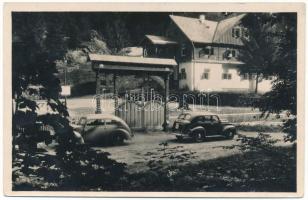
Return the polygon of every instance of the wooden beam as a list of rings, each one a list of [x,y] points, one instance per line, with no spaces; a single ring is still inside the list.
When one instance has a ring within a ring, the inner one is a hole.
[[[97,69],[101,70],[112,71],[112,72],[116,71],[118,72],[123,71],[127,72],[128,71],[141,72],[158,73],[156,72],[163,73],[168,73],[173,72],[173,67],[163,67],[159,66],[151,67],[133,66],[119,65],[112,65],[102,64],[98,64],[96,68]]]
[[[100,105],[101,95],[100,97],[101,93],[101,84],[100,73],[98,69],[96,72],[96,109],[95,114],[100,114],[101,112],[101,103]]]
[[[114,101],[115,105],[114,103],[115,109],[115,114],[116,116],[116,111],[118,108],[118,95],[116,85],[116,80],[117,76],[114,72],[113,77],[113,87],[114,99],[115,103]]]
[[[167,74],[167,76],[166,74],[164,78],[165,84],[165,94],[164,111],[164,121],[162,127],[163,125],[163,131],[167,132],[168,131],[169,121],[169,115],[168,108],[167,104],[168,106],[169,94],[169,74]]]

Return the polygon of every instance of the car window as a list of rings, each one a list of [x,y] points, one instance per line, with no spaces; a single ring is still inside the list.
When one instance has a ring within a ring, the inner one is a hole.
[[[211,120],[211,116],[206,115],[205,117],[204,115],[204,121],[206,122],[210,122]]]
[[[87,121],[87,125],[92,126],[104,125],[104,120],[102,119],[92,119]]]
[[[80,119],[78,123],[80,125],[85,125],[87,123],[87,119],[84,117],[80,118]]]
[[[205,120],[204,116],[198,116],[194,118],[193,122],[204,122]]]
[[[107,125],[108,125],[112,124],[112,120],[110,119],[105,119],[106,126]]]
[[[122,123],[121,122],[116,120],[112,120],[111,123],[113,125],[122,126]]]
[[[179,115],[178,119],[183,119],[187,120],[191,118],[191,115],[189,114],[183,114]]]
[[[219,118],[216,116],[212,116],[212,121],[215,122],[219,122]]]

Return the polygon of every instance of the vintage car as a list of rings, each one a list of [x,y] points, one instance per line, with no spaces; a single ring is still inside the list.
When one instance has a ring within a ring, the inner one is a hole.
[[[179,117],[175,121],[172,128],[173,134],[180,140],[184,138],[193,138],[195,142],[200,142],[205,140],[207,136],[221,135],[229,139],[233,139],[234,135],[236,134],[236,130],[235,126],[230,123],[226,121],[221,120],[217,115],[213,114],[191,113],[184,113],[179,115]]]
[[[129,140],[134,136],[127,124],[120,118],[110,114],[91,114],[93,115],[88,115],[80,118],[77,125],[72,125],[75,131],[79,132],[83,138],[85,143],[97,145],[106,144],[122,144],[125,140]]]

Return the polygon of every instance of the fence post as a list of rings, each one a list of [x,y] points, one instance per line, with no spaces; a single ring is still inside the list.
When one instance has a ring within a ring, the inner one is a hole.
[[[145,118],[144,120],[145,116],[145,108],[144,93],[144,89],[142,86],[141,97],[141,107],[142,105],[141,110],[141,126],[142,130],[145,130],[146,126],[145,128]]]

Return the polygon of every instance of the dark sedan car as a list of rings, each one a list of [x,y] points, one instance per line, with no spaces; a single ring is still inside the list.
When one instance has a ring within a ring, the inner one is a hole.
[[[90,115],[83,117],[82,116],[77,124],[78,125],[74,125],[74,130],[80,133],[83,138],[85,143],[96,144],[123,144],[124,140],[128,140],[132,138],[133,134],[127,124],[120,118],[110,114],[94,114]]]
[[[222,121],[217,115],[213,114],[187,113],[182,113],[175,121],[173,125],[172,130],[176,137],[180,140],[184,138],[193,138],[197,142],[205,140],[207,136],[221,135],[229,139],[232,139],[236,133],[236,129],[234,125],[226,121]]]

